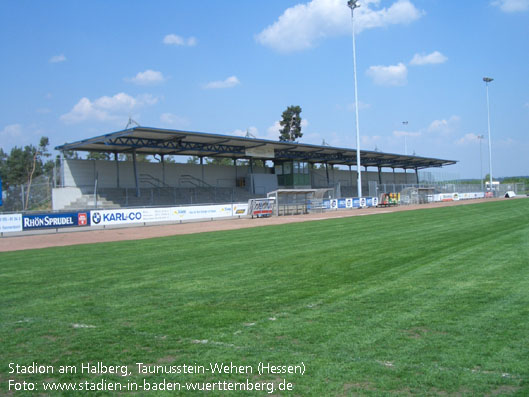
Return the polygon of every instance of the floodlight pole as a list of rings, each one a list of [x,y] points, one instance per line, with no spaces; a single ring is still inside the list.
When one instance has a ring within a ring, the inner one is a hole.
[[[357,191],[358,197],[362,197],[362,186],[361,171],[360,148],[360,142],[359,119],[359,114],[358,109],[359,105],[358,100],[357,79],[356,56],[355,32],[354,17],[354,9],[359,8],[358,0],[349,0],[346,5],[351,9],[352,27],[353,51],[354,82],[355,94],[355,105],[356,127],[356,144],[357,148],[356,152],[357,162]]]
[[[478,135],[477,137],[479,141],[480,145],[480,177],[481,189],[482,193],[484,191],[483,182],[483,176],[482,157],[482,140],[484,139],[484,135]]]
[[[490,190],[494,195],[493,188],[492,165],[492,159],[491,142],[490,119],[490,112],[489,97],[488,84],[493,81],[493,78],[488,77],[484,77],[483,80],[486,84],[486,88],[487,108],[488,130],[488,135],[489,157],[489,174]]]
[[[407,155],[407,131],[404,131],[404,135],[405,151],[405,155]],[[409,125],[408,124],[408,121],[404,121],[401,123],[405,126]]]

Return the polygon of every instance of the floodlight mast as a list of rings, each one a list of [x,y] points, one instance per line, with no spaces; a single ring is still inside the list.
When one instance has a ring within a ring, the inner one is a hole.
[[[490,191],[494,194],[493,188],[492,165],[492,160],[491,141],[490,118],[490,112],[489,97],[488,84],[494,80],[493,78],[488,77],[484,77],[483,80],[486,84],[486,89],[487,109],[488,131],[488,135],[489,157],[489,175]]]
[[[483,138],[484,140],[484,135],[482,134],[483,135],[478,135],[477,138],[479,140],[480,152],[480,175],[481,187],[481,191],[484,192],[483,183],[483,178],[482,159],[482,147],[481,149],[482,143]]]
[[[361,171],[360,148],[360,140],[359,121],[358,106],[359,108],[358,97],[357,81],[356,54],[355,35],[354,14],[354,10],[359,7],[358,0],[349,0],[346,5],[351,9],[352,27],[353,51],[354,82],[355,94],[355,106],[356,128],[356,144],[357,148],[356,152],[357,162],[357,191],[358,197],[362,197],[362,186]]]

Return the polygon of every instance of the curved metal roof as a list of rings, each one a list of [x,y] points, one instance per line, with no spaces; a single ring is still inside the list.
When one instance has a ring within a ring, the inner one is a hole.
[[[321,163],[351,165],[356,165],[356,149],[278,141],[208,133],[164,129],[145,127],[136,127],[100,136],[58,146],[57,150],[121,153],[131,153],[134,149],[137,153],[151,155],[171,155],[217,157],[223,157],[236,159],[253,158],[275,160],[295,160],[313,163]],[[454,164],[458,161],[425,157],[386,153],[382,152],[361,150],[360,155],[361,165],[367,167],[383,167],[413,169],[421,169]]]

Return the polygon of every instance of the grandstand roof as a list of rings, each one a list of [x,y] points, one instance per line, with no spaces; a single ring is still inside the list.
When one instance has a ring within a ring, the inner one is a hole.
[[[132,128],[58,146],[57,150],[121,153],[130,153],[134,150],[140,154],[147,154],[217,157],[224,157],[236,159],[251,158],[274,160],[295,160],[316,163],[322,163],[352,165],[356,165],[356,149],[277,141],[253,138],[207,133],[143,127]],[[361,150],[360,155],[361,165],[367,167],[385,167],[411,169],[421,169],[433,167],[440,167],[457,163],[456,161],[425,157],[386,153],[382,152]]]

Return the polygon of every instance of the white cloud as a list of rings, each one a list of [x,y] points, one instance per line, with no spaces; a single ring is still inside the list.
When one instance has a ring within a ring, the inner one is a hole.
[[[456,144],[459,145],[465,145],[479,142],[479,136],[473,133],[467,133],[461,138],[455,141]]]
[[[93,101],[85,97],[81,98],[77,104],[73,107],[71,111],[61,116],[60,119],[64,122],[69,124],[87,121],[114,122],[122,120],[126,120],[127,116],[130,112],[135,111],[142,107],[156,104],[159,99],[148,94],[133,97],[124,93],[118,93],[111,97],[105,96],[99,98]]]
[[[422,135],[422,132],[418,131],[419,132],[415,132],[403,131],[396,130],[392,132],[395,137],[401,137],[405,136],[410,137],[417,137]]]
[[[276,121],[272,126],[268,127],[267,132],[268,139],[278,140],[279,138],[279,132],[282,127],[281,126],[279,121]]]
[[[0,130],[0,135],[2,138],[2,140],[7,139],[17,138],[21,136],[22,136],[22,126],[19,124],[12,124],[5,126],[3,130],[1,132]]]
[[[420,66],[424,65],[433,64],[440,64],[446,62],[448,58],[438,51],[435,51],[430,54],[426,55],[415,54],[411,61],[410,60],[410,65]]]
[[[456,130],[459,125],[460,117],[453,115],[449,119],[435,120],[431,123],[427,129],[427,132],[432,133],[439,133],[445,135],[452,133]]]
[[[152,85],[161,83],[165,81],[164,75],[160,72],[149,69],[145,71],[137,73],[137,75],[130,79],[125,79],[139,85]]]
[[[58,63],[66,61],[66,57],[62,54],[54,56],[52,56],[49,60],[50,63]]]
[[[303,50],[314,47],[318,41],[329,37],[347,34],[351,32],[351,14],[344,0],[313,0],[307,3],[296,5],[285,10],[278,20],[263,30],[256,36],[256,40],[260,43],[281,52],[289,52]],[[360,8],[355,11],[355,30],[359,32],[366,29],[389,26],[395,24],[407,24],[419,18],[423,13],[416,8],[409,0],[397,0],[388,8],[378,8],[380,0],[364,0]]]
[[[402,86],[407,84],[407,67],[402,63],[395,65],[384,66],[380,65],[376,66],[372,66],[366,71],[367,75],[371,77],[375,84],[385,86]]]
[[[195,46],[197,43],[197,39],[194,37],[185,38],[178,35],[173,34],[169,34],[164,37],[163,42],[163,43],[168,45],[185,46]]]
[[[172,127],[182,128],[183,127],[189,125],[189,121],[185,118],[171,113],[163,113],[160,117],[160,121],[163,126]]]
[[[525,11],[529,10],[529,0],[495,0],[490,3],[494,6],[498,6],[502,11],[507,13]]]
[[[219,81],[215,81],[204,84],[203,87],[205,89],[214,89],[231,88],[236,86],[240,84],[240,82],[236,76],[231,76],[223,80]]]
[[[524,107],[529,109],[529,102],[528,102],[524,104]]]
[[[230,135],[238,136],[242,137],[246,137],[247,133],[249,133],[250,137],[254,137],[263,139],[267,139],[268,138],[263,138],[259,136],[259,130],[254,126],[250,126],[248,129],[244,130],[240,129],[236,129],[236,130],[229,133],[227,134]]]

